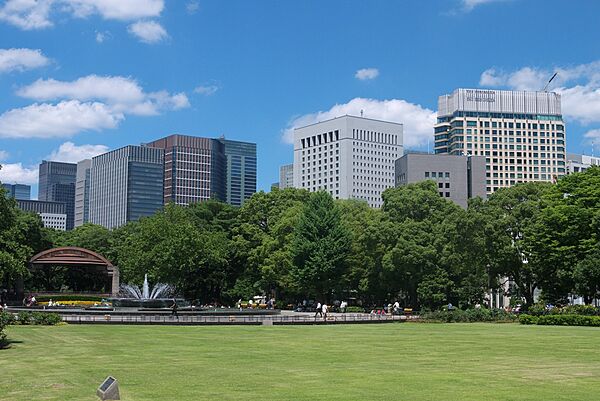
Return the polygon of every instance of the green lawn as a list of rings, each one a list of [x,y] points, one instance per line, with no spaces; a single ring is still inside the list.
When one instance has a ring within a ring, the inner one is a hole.
[[[365,325],[264,327],[79,326],[75,325],[52,327],[18,326],[8,328],[8,335],[14,342],[10,349],[0,350],[0,401],[75,400],[96,400],[95,390],[106,375],[114,375],[120,382],[122,400],[194,401],[199,400],[441,400],[598,400],[600,396],[600,328],[523,326],[515,324],[405,324]]]

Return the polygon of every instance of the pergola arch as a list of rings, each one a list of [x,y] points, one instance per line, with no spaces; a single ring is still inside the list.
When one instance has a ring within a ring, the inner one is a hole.
[[[103,256],[93,251],[84,248],[76,247],[60,247],[43,251],[35,255],[30,259],[29,264],[30,268],[34,268],[38,266],[61,265],[59,266],[84,266],[106,268],[107,273],[111,279],[111,292],[114,297],[119,293],[119,287],[120,275],[118,267],[114,265]]]

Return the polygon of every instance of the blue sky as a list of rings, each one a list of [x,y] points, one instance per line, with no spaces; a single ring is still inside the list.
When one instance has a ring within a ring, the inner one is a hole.
[[[373,1],[361,0],[318,1],[242,0],[235,1],[139,0],[0,0],[0,161],[4,167],[0,174],[1,181],[37,183],[37,164],[43,159],[74,161],[129,144],[145,142],[174,133],[255,141],[258,145],[258,189],[266,189],[278,179],[278,165],[292,162],[293,152],[288,140],[291,127],[347,113],[356,114],[363,108],[367,117],[387,119],[405,123],[405,144],[410,148],[425,148],[432,135],[438,96],[459,87],[541,89],[553,72],[560,72],[550,88],[562,93],[563,113],[567,121],[568,151],[590,153],[594,138],[600,154],[600,1],[505,0]]]

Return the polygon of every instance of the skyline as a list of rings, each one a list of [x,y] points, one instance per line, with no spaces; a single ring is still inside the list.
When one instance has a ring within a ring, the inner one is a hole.
[[[176,133],[253,142],[258,144],[258,190],[269,190],[271,183],[278,181],[279,166],[293,161],[293,148],[289,141],[292,128],[347,114],[351,114],[403,123],[406,149],[432,149],[437,97],[460,87],[529,90],[541,90],[555,71],[559,74],[548,89],[561,93],[563,114],[567,124],[567,152],[591,154],[591,140],[600,143],[600,53],[584,44],[596,42],[600,34],[594,16],[600,14],[600,3],[580,2],[576,8],[563,1],[485,0],[436,1],[425,5],[417,3],[338,1],[327,3],[232,2],[135,0],[122,4],[107,0],[57,0],[34,3],[18,0],[0,1],[0,89],[5,96],[0,97],[0,181],[36,184],[39,164],[43,159],[73,162],[130,144],[135,145]]]

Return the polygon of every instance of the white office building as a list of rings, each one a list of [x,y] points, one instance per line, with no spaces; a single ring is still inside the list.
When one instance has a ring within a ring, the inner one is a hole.
[[[384,190],[394,186],[395,174],[395,160],[403,155],[403,128],[402,124],[347,115],[295,129],[294,134],[294,152],[293,177],[294,187],[308,190],[312,192],[323,190],[328,192],[336,199],[356,199],[365,200],[372,207],[381,207],[383,203],[381,195]]]
[[[55,229],[55,230],[66,231],[67,218],[67,214],[51,213],[39,213],[44,227]]]
[[[575,154],[569,153],[567,156],[567,170],[568,174],[578,172],[582,172],[593,166],[600,166],[600,157],[597,157],[579,154]]]
[[[509,187],[521,182],[540,181],[553,182],[566,173],[565,124],[562,118],[560,94],[550,92],[512,91],[468,89],[457,89],[451,94],[440,96],[438,102],[438,121],[434,128],[435,138],[435,153],[442,154],[486,156],[486,190],[488,194],[495,192],[498,188]]]
[[[279,182],[278,185],[279,189],[282,189],[294,187],[293,176],[293,164],[288,164],[280,166]]]

